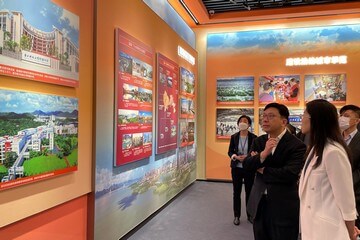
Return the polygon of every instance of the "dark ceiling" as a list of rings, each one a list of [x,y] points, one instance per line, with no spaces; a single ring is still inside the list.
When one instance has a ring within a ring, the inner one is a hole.
[[[338,3],[351,2],[355,2],[358,0],[202,0],[202,1],[208,12],[211,15],[219,13],[241,11],[252,11],[262,9],[267,9],[284,8],[284,7],[288,8],[308,5],[306,6],[312,5],[331,4]]]

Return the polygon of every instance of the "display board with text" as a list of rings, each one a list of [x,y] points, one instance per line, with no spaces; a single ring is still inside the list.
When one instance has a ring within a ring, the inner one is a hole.
[[[177,64],[163,55],[159,53],[157,55],[157,73],[158,77],[157,88],[157,136],[156,153],[158,154],[166,152],[173,149],[177,149],[178,135],[178,103],[179,81],[179,68]]]
[[[114,165],[118,166],[149,157],[152,155],[152,147],[153,137],[152,133],[153,111],[152,102],[153,104],[153,50],[143,43],[120,29],[116,29],[116,51],[115,62],[116,70],[115,74],[116,78],[115,129],[115,158]]]

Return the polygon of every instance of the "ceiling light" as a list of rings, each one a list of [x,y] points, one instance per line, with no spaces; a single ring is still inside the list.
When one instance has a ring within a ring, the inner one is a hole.
[[[198,26],[199,22],[196,18],[195,16],[190,10],[183,0],[179,0],[181,4],[185,9],[192,19]]]

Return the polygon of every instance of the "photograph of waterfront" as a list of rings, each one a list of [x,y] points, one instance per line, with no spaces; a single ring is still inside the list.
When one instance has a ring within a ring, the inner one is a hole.
[[[25,92],[0,89],[0,190],[36,181],[61,174],[77,170],[78,156],[78,100],[74,98]]]
[[[114,236],[122,236],[129,229],[137,224],[175,196],[182,190],[196,179],[196,170],[195,145],[184,147],[179,149],[177,153],[155,161],[143,166],[122,172],[116,175],[110,169],[97,166],[96,171],[95,208],[95,239],[114,239]],[[144,143],[146,137],[144,133]],[[117,227],[121,224],[122,228]],[[115,222],[117,224],[110,224]]]

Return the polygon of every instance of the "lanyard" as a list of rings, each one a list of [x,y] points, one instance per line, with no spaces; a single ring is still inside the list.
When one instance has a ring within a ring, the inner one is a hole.
[[[243,145],[242,143],[241,136],[239,136],[239,139],[241,154],[245,154],[245,152],[244,152],[246,144],[247,144],[248,136],[246,136],[244,143]]]

